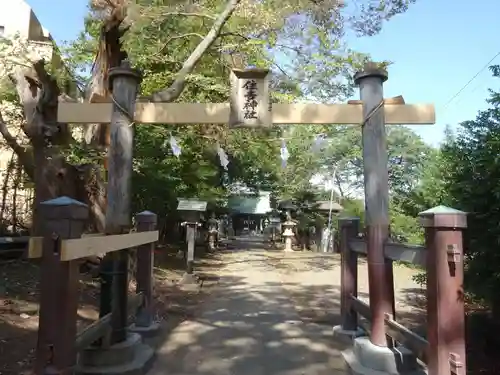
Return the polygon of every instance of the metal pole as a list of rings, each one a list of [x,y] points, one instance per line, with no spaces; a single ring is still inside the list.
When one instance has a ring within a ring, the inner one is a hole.
[[[329,247],[331,243],[332,235],[332,230],[331,225],[332,217],[333,201],[334,185],[334,181],[336,174],[337,168],[335,168],[332,175],[331,185],[330,204],[329,209],[328,224],[327,229],[328,227],[328,237],[326,243],[326,249],[323,250],[326,252],[328,252]]]
[[[388,76],[387,72],[371,63],[366,65],[363,71],[357,73],[354,78],[360,89],[360,98],[363,103],[364,122],[362,130],[365,202],[365,218],[367,245],[370,306],[372,316],[370,341],[375,345],[383,347],[387,346],[385,332],[384,317],[385,313],[392,314],[392,308],[387,285],[380,280],[385,280],[385,268],[384,245],[388,237],[389,219],[388,157],[386,143],[385,120],[383,102],[383,82],[387,80]]]
[[[332,182],[330,198],[329,207],[328,225],[328,228],[330,231],[332,213],[333,203],[333,195],[334,191],[333,186],[333,181],[335,177],[335,170],[332,177]]]

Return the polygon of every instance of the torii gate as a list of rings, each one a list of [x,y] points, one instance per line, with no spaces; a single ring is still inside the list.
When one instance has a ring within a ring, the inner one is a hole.
[[[382,280],[386,279],[384,249],[384,243],[388,237],[389,219],[388,158],[387,154],[385,124],[435,124],[435,110],[433,104],[405,105],[402,97],[383,100],[383,84],[388,78],[387,72],[372,63],[367,65],[353,77],[360,88],[360,100],[342,104],[273,104],[269,108],[267,70],[258,69],[234,70],[231,76],[231,103],[179,103],[135,102],[141,75],[126,64],[113,69],[109,73],[110,84],[113,88],[113,103],[59,103],[58,121],[64,123],[111,123],[108,165],[108,199],[106,217],[106,232],[110,234],[119,233],[130,225],[130,192],[132,168],[133,123],[150,124],[227,124],[248,127],[261,127],[271,124],[358,124],[362,126],[365,198],[365,217],[367,239],[370,304],[372,319],[370,340],[375,346],[386,347],[384,313],[394,314],[390,289]]]

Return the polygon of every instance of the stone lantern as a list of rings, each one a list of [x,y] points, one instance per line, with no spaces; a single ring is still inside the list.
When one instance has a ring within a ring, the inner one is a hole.
[[[185,221],[181,224],[186,227],[187,256],[186,257],[186,271],[180,283],[186,284],[195,283],[196,280],[193,274],[195,242],[197,229],[200,225],[201,214],[206,211],[207,202],[194,199],[179,199],[177,210],[181,212],[182,217]]]
[[[215,217],[215,213],[212,213],[210,218],[208,221],[208,238],[209,250],[211,251],[215,249],[216,247],[219,230],[219,223]]]
[[[282,236],[284,237],[285,241],[285,246],[284,250],[285,252],[289,252],[293,251],[292,246],[292,242],[294,235],[295,237],[294,229],[297,224],[296,223],[291,217],[290,213],[288,211],[286,221],[282,224],[283,226],[283,232]]]

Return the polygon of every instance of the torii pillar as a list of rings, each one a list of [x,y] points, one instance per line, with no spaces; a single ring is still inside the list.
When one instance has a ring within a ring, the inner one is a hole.
[[[363,113],[365,120],[362,126],[363,159],[364,169],[365,217],[367,248],[370,306],[372,316],[370,341],[376,346],[386,346],[384,315],[388,313],[392,315],[392,300],[390,296],[387,283],[381,281],[386,279],[385,274],[385,268],[384,245],[388,237],[389,229],[389,213],[388,156],[386,138],[385,119],[383,105],[383,83],[389,78],[386,71],[370,64],[362,71],[357,73],[354,78],[360,89],[360,98],[363,103]]]
[[[389,280],[387,276],[384,249],[389,233],[389,211],[388,156],[386,138],[384,103],[393,102],[398,100],[404,104],[402,97],[394,99],[384,100],[383,93],[383,84],[388,78],[387,72],[370,62],[363,69],[354,76],[355,83],[359,85],[361,102],[363,106],[362,138],[363,150],[365,206],[365,217],[371,321],[369,337],[358,337],[354,339],[354,349],[344,352],[344,356],[350,368],[357,374],[367,375],[376,373],[393,374],[402,374],[416,370],[416,360],[410,351],[400,348],[396,349],[387,346],[387,340],[385,332],[385,315],[393,315],[393,300],[392,291],[393,285],[389,285]]]

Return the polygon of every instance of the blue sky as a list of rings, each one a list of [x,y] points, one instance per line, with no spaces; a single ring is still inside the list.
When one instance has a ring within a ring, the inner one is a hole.
[[[383,31],[378,36],[367,38],[354,38],[349,41],[351,47],[359,51],[370,53],[374,60],[389,60],[395,62],[389,69],[389,79],[385,85],[385,96],[389,97],[402,94],[407,103],[434,103],[436,107],[437,124],[433,126],[416,126],[412,128],[423,137],[426,142],[436,145],[442,138],[443,131],[446,124],[454,126],[460,122],[474,118],[478,110],[486,108],[485,100],[488,96],[487,88],[500,88],[499,84],[492,79],[489,70],[485,69],[460,95],[447,105],[448,101],[494,56],[500,51],[498,40],[500,33],[500,24],[497,19],[500,12],[500,0],[482,0],[477,8],[468,0],[417,0],[417,4],[412,5],[407,13],[399,15],[386,24]],[[86,12],[87,0],[51,0],[49,7],[46,0],[28,0],[41,22],[52,34],[57,41],[73,39],[83,27],[83,18]],[[500,55],[492,62],[500,64]]]

